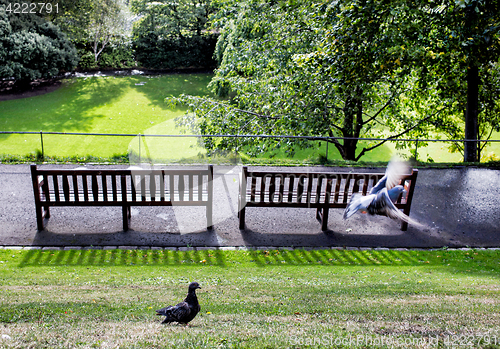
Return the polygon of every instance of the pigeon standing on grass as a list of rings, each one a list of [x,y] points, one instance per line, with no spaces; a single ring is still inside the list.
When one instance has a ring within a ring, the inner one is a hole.
[[[411,219],[397,208],[394,204],[405,189],[404,186],[399,184],[403,176],[408,173],[408,166],[403,162],[399,160],[391,160],[388,166],[385,174],[370,191],[368,195],[364,196],[358,193],[353,193],[350,201],[344,212],[343,218],[347,219],[357,212],[367,213],[371,215],[382,215],[393,219],[397,219],[417,225],[421,224]]]
[[[176,322],[180,323],[187,324],[194,319],[194,318],[200,310],[200,306],[195,292],[197,289],[202,289],[197,282],[192,282],[189,286],[187,295],[184,301],[174,306],[168,306],[156,311],[156,315],[165,316],[163,323],[167,323]]]

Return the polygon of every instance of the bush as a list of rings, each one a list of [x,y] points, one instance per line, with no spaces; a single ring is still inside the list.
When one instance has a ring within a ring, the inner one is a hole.
[[[77,51],[59,27],[32,14],[27,14],[20,16],[6,12],[0,5],[0,59],[2,63],[0,69],[0,78],[14,78],[17,85],[27,85],[30,81],[41,78],[51,78],[57,76],[60,71],[68,71],[73,69],[78,61]]]
[[[106,68],[130,68],[136,66],[132,44],[119,38],[112,41],[99,56],[96,64],[94,54],[91,47],[91,43],[86,41],[80,41],[75,43],[78,49],[80,57],[80,61],[78,67],[83,70]]]
[[[176,37],[172,38],[160,38],[154,33],[150,32],[149,34],[136,38],[133,43],[135,51],[136,58],[140,65],[147,68],[160,69],[186,68],[190,67],[195,68],[200,68],[213,69],[216,65],[213,55],[218,36],[214,34],[209,34],[180,38]]]

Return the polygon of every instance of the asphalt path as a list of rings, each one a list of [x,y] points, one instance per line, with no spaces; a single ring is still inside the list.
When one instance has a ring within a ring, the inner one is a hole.
[[[401,231],[399,223],[387,218],[357,214],[347,220],[342,219],[343,209],[330,209],[329,231],[323,232],[315,216],[315,209],[269,208],[247,208],[246,213],[246,230],[240,231],[238,227],[237,210],[238,178],[242,166],[215,166],[214,187],[214,229],[207,232],[204,208],[188,207],[133,207],[129,232],[122,231],[121,208],[117,207],[84,208],[64,207],[51,209],[51,216],[44,231],[37,231],[34,201],[29,165],[0,165],[0,246],[105,246],[212,247],[219,246],[316,247],[377,247],[400,248],[479,247],[500,247],[500,171],[480,168],[420,169],[415,190],[410,217],[421,223],[421,227],[410,225],[407,231]],[[365,168],[297,167],[293,171],[372,172],[384,172],[385,168]],[[72,165],[42,165],[41,168],[76,168]],[[125,166],[86,165],[87,168],[120,167]],[[289,168],[266,167],[274,170],[286,172]],[[255,169],[265,169],[265,167],[249,167]]]

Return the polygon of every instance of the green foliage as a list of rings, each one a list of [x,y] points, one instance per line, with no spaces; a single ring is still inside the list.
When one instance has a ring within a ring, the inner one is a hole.
[[[161,39],[156,35],[151,33],[148,35],[135,38],[133,43],[136,57],[139,65],[147,68],[160,69],[187,68],[205,68],[210,69],[215,67],[215,62],[212,57],[218,37],[214,34],[206,34],[199,36],[195,36],[179,38],[169,38]]]
[[[176,101],[188,105],[199,118],[192,120],[206,133],[263,134],[341,137],[345,140],[330,139],[344,159],[357,160],[385,142],[375,142],[368,146],[361,146],[355,138],[362,137],[395,138],[426,138],[435,127],[449,133],[453,139],[463,138],[463,117],[468,87],[464,78],[471,61],[484,62],[479,73],[489,81],[480,86],[482,116],[478,128],[483,135],[490,134],[498,120],[498,104],[492,96],[498,91],[498,53],[498,1],[491,7],[482,1],[455,2],[451,1],[354,1],[348,0],[323,2],[312,0],[298,2],[253,0],[245,2],[221,1],[219,11],[213,18],[213,26],[221,26],[221,35],[217,44],[215,55],[220,64],[210,87],[220,96],[229,98],[224,101],[191,98],[187,95]],[[291,149],[291,145],[285,141],[254,142],[251,138],[244,142],[236,140],[209,144],[210,151],[237,150],[247,145],[258,151],[283,147]]]
[[[66,0],[59,2],[60,12],[50,19],[61,27],[78,49],[78,53],[81,58],[79,68],[83,69],[110,68],[122,68],[135,66],[132,48],[130,42],[130,31],[133,19],[128,8],[128,2],[119,0],[101,0],[97,1],[83,0],[71,1]],[[102,60],[101,55],[106,55]]]
[[[137,60],[143,67],[158,69],[167,69],[184,67],[215,68],[215,62],[212,57],[217,39],[217,34],[207,32],[207,25],[208,17],[213,10],[209,0],[197,1],[190,1],[184,0],[175,2],[167,1],[157,1],[153,2],[141,0],[132,1],[132,10],[142,18],[134,24],[133,35],[133,45]]]
[[[85,70],[89,70],[101,68],[113,68],[117,69],[124,68],[131,68],[137,66],[135,59],[133,47],[126,37],[116,37],[111,39],[109,44],[107,45],[99,56],[97,62],[95,60],[95,56],[92,50],[90,42],[84,40],[76,43],[77,48],[80,56],[79,68]]]
[[[176,101],[188,104],[200,119],[194,119],[203,132],[215,134],[264,134],[339,137],[397,137],[404,134],[423,136],[427,131],[425,127],[431,117],[427,112],[432,109],[439,110],[431,99],[418,110],[407,111],[402,108],[404,93],[409,101],[419,88],[414,85],[415,78],[405,61],[417,53],[405,48],[404,35],[400,33],[401,23],[414,23],[414,15],[405,2],[393,1],[389,3],[362,1],[321,2],[312,0],[295,3],[282,1],[271,3],[255,0],[243,3],[229,3],[235,10],[220,10],[233,15],[224,24],[215,54],[220,64],[211,85],[212,89],[221,97],[231,97],[225,101],[195,99],[186,96]],[[292,145],[288,140],[262,142],[252,139],[243,141],[234,139],[208,145],[211,151],[230,149],[238,150],[249,145],[251,150],[264,151],[271,148],[287,148],[293,156]],[[345,160],[357,160],[368,151],[385,143],[380,142],[357,151],[358,142],[354,139],[338,140],[329,138]],[[224,23],[217,18],[214,23]],[[304,142],[302,146],[307,147],[309,143]]]
[[[0,57],[3,63],[0,67],[0,77],[7,78],[14,78],[18,83],[23,84],[35,79],[55,77],[62,69],[68,71],[73,69],[78,61],[76,50],[59,28],[55,25],[34,14],[29,13],[17,14],[5,11],[6,1],[2,0],[0,4],[0,33]]]
[[[498,58],[500,54],[500,1],[469,0],[465,1],[443,0],[438,2],[424,1],[421,15],[422,25],[417,32],[418,36],[411,42],[418,44],[423,54],[421,60],[415,63],[420,73],[419,80],[422,85],[432,84],[439,97],[446,106],[447,112],[442,119],[434,121],[434,125],[454,139],[464,138],[471,139],[489,139],[493,131],[499,128],[500,106],[493,97],[500,91],[500,82],[498,78],[500,71]],[[470,161],[480,161],[480,151],[486,146],[479,144],[478,150]],[[468,73],[476,68],[478,72],[476,85],[470,78]],[[464,146],[456,144],[451,150],[464,152]]]

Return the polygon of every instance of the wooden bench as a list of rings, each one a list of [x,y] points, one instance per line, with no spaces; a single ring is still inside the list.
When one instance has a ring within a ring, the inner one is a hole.
[[[31,171],[35,201],[38,231],[44,230],[44,218],[50,218],[50,207],[73,206],[84,206],[88,207],[103,206],[113,206],[122,207],[123,225],[123,230],[128,231],[132,206],[206,206],[207,228],[212,229],[213,173],[213,168],[212,164],[206,170],[184,169],[171,170],[123,169],[38,169],[36,165],[31,165]]]
[[[239,229],[245,229],[245,212],[247,207],[280,207],[313,208],[317,209],[316,217],[320,222],[323,231],[327,230],[329,208],[346,208],[352,194],[360,192],[365,196],[369,191],[384,175],[383,173],[336,173],[324,172],[318,173],[248,171],[248,167],[243,167],[240,179],[239,208]],[[409,215],[413,194],[418,173],[418,169],[414,169],[411,174],[406,175],[403,180],[407,195],[401,195],[395,205],[398,209],[403,209],[404,214]],[[401,230],[406,231],[408,224],[402,221]]]

